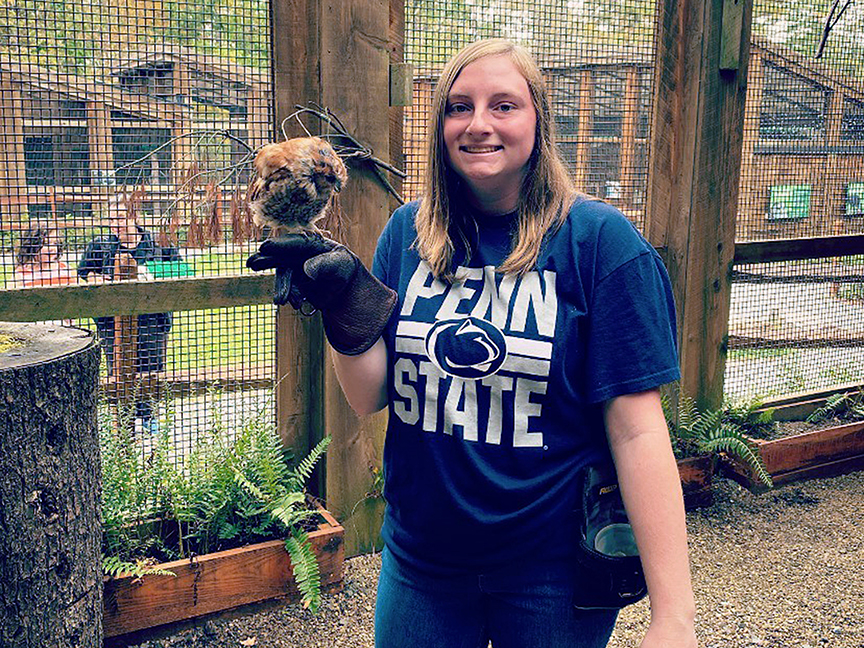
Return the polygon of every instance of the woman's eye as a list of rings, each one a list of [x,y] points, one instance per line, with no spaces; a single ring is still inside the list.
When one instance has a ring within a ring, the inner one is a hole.
[[[499,104],[496,109],[502,112],[509,112],[515,109],[515,106],[512,104]]]
[[[450,104],[447,108],[447,114],[454,114],[467,112],[470,108],[464,104]]]

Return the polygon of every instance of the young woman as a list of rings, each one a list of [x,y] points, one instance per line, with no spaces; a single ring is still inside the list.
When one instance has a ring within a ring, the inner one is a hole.
[[[674,308],[668,278],[656,252],[614,207],[576,193],[554,144],[552,113],[541,73],[525,50],[505,40],[485,40],[466,47],[445,66],[434,96],[424,197],[395,211],[379,240],[371,277],[353,253],[331,241],[294,237],[266,243],[249,261],[250,268],[291,267],[298,292],[321,311],[340,382],[352,407],[361,415],[390,407],[384,461],[386,511],[382,534],[385,542],[376,613],[376,644],[379,648],[428,647],[560,648],[606,646],[616,618],[616,611],[574,609],[573,598],[593,588],[576,565],[576,475],[586,463],[611,452],[644,567],[651,603],[651,622],[641,648],[691,648],[696,645],[684,512],[680,483],[657,388],[678,377]]]
[[[75,282],[75,275],[61,259],[63,251],[61,244],[54,240],[48,226],[35,224],[31,226],[20,238],[16,259],[16,266],[13,278],[15,284],[24,287],[34,287],[69,284]]]

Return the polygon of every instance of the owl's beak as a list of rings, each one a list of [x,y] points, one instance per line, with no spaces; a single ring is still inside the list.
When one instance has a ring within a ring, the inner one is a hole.
[[[338,177],[334,177],[334,191],[337,193],[341,192],[343,186],[341,181]]]

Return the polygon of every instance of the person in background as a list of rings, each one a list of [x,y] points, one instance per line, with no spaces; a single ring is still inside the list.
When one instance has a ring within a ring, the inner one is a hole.
[[[115,280],[115,261],[119,252],[129,254],[138,265],[139,273],[146,271],[146,264],[151,261],[177,261],[181,258],[177,248],[157,246],[152,234],[137,223],[134,209],[122,198],[112,198],[107,205],[107,217],[110,231],[108,235],[97,237],[88,243],[79,261],[77,271],[80,278],[90,283],[101,283]],[[173,320],[171,312],[138,315],[135,366],[135,371],[139,373],[163,371],[165,367],[169,334]],[[115,319],[111,317],[95,317],[97,334],[104,353],[109,375],[113,375],[115,356]],[[137,399],[135,406],[135,417],[141,420],[144,429],[152,434],[158,432],[158,424],[154,413],[155,405],[148,397]]]
[[[578,565],[578,476],[585,465],[611,456],[644,569],[652,616],[640,648],[696,648],[695,607],[689,569],[685,516],[680,481],[661,404],[659,386],[679,378],[674,305],[669,278],[657,253],[616,207],[577,192],[555,144],[549,95],[539,68],[523,47],[495,38],[467,46],[444,66],[433,98],[423,197],[396,210],[378,240],[371,275],[348,248],[323,238],[287,236],[265,242],[246,264],[256,270],[274,267],[291,269],[293,286],[321,313],[338,378],[349,403],[360,416],[389,407],[384,456],[384,544],[375,617],[376,648],[519,648],[599,648],[608,644],[617,610],[575,608],[599,586]]]
[[[24,287],[41,287],[74,283],[76,279],[75,273],[61,260],[63,252],[62,244],[56,240],[47,225],[37,223],[30,226],[20,238],[16,256],[16,263],[13,279],[14,285]]]

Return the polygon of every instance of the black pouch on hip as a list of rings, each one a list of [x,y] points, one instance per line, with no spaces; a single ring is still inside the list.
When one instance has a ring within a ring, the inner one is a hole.
[[[580,496],[579,509],[579,535],[576,553],[585,587],[579,587],[574,595],[574,606],[581,609],[619,609],[645,598],[647,590],[642,566],[631,527],[621,497],[614,465],[610,462],[588,464],[581,471],[579,477]]]

